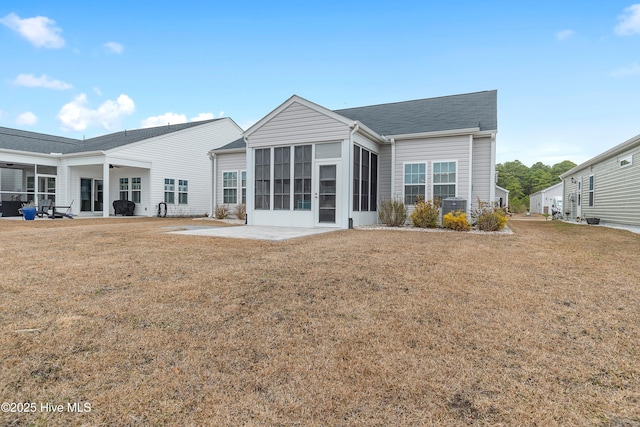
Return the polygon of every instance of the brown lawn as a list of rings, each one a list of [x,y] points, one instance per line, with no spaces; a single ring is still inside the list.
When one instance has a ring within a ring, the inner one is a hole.
[[[1,425],[232,425],[265,426],[565,425],[640,426],[640,236],[619,230],[541,221],[510,221],[513,235],[348,230],[278,243],[165,234],[165,226],[212,224],[188,219],[116,219],[36,221],[0,221],[0,401],[17,403],[8,410],[35,410],[28,413],[0,412]],[[75,403],[86,412],[69,412]]]

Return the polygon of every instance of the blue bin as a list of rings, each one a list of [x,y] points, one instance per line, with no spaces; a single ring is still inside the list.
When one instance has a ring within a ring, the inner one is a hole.
[[[34,220],[36,216],[36,208],[34,207],[23,207],[22,210],[23,216],[25,220]]]

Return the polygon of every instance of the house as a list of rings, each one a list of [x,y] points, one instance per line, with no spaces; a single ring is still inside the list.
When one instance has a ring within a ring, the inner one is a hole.
[[[241,137],[242,129],[229,118],[217,119],[118,132],[84,140],[60,137],[0,127],[0,194],[4,216],[17,215],[17,205],[30,200],[37,202],[43,199],[50,199],[58,206],[70,206],[74,215],[107,217],[114,214],[112,203],[116,200],[129,200],[136,203],[134,215],[155,216],[161,206],[170,215],[202,215],[210,213],[212,188],[211,163],[207,153],[211,148],[222,146]]]
[[[458,198],[459,205],[469,211],[478,200],[496,201],[495,164],[497,121],[497,94],[496,90],[338,110],[331,110],[295,95],[284,102],[247,130],[242,137],[225,146],[212,150],[215,205],[246,203],[248,224],[311,227],[335,227],[340,228],[377,223],[377,210],[379,201],[395,198],[403,200],[410,207],[420,195],[426,199]]]
[[[530,195],[530,207],[529,209],[531,213],[542,214],[551,214],[555,211],[561,212],[562,208],[563,184],[560,182]]]
[[[507,208],[508,210],[509,204],[509,193],[510,191],[502,187],[496,185],[495,190],[495,205],[498,207],[503,208]]]
[[[602,221],[616,224],[640,226],[640,134],[606,151],[575,167],[561,175],[564,185],[564,213],[569,219],[581,221],[585,218],[598,218]]]

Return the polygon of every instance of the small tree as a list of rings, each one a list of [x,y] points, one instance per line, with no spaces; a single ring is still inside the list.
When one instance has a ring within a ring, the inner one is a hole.
[[[391,199],[380,202],[378,209],[378,217],[380,222],[389,226],[396,227],[404,225],[407,219],[407,210],[404,202],[398,199]]]
[[[414,226],[422,228],[435,228],[438,226],[439,218],[439,208],[437,203],[431,200],[425,201],[422,196],[418,196],[417,200],[414,204],[414,210],[411,214],[411,218]]]

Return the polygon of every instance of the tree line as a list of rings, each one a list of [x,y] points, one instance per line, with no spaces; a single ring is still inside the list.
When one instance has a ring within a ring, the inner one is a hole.
[[[516,212],[522,212],[529,208],[529,195],[553,185],[562,181],[559,176],[577,165],[573,161],[566,160],[551,166],[538,162],[528,167],[518,160],[496,164],[496,171],[498,175],[497,183],[499,186],[509,190],[509,206],[511,211]]]

